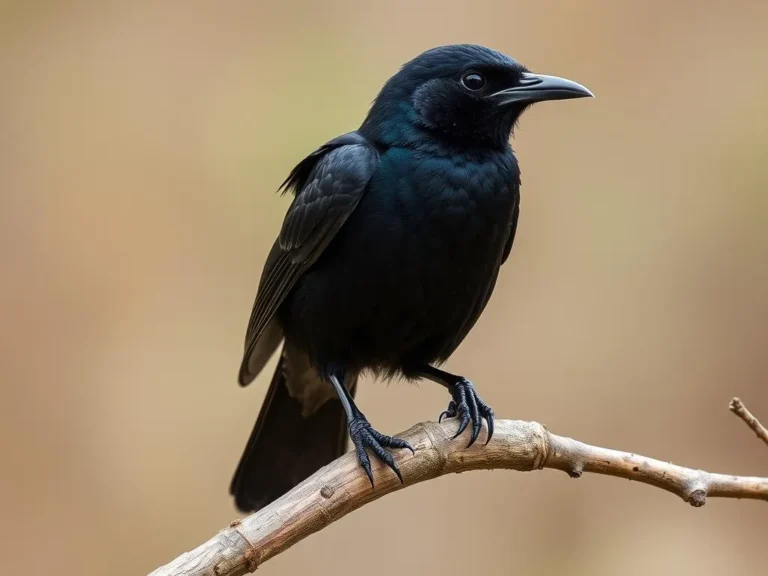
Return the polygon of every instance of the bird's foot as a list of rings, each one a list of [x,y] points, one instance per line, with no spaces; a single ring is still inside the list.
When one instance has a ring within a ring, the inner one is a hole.
[[[481,430],[483,417],[487,422],[488,430],[486,444],[491,440],[494,430],[494,417],[493,410],[481,400],[477,394],[473,385],[470,381],[464,378],[460,378],[448,387],[453,398],[448,407],[439,417],[439,422],[445,417],[459,417],[459,427],[454,437],[458,437],[467,427],[471,420],[472,423],[472,433],[468,447],[475,443]]]
[[[358,460],[369,479],[373,489],[374,483],[370,460],[365,448],[370,449],[372,453],[390,467],[397,476],[401,483],[403,483],[402,475],[394,460],[393,455],[384,448],[391,448],[408,449],[414,454],[414,448],[407,442],[401,439],[383,435],[374,429],[363,415],[359,414],[349,422],[349,432],[356,449]]]

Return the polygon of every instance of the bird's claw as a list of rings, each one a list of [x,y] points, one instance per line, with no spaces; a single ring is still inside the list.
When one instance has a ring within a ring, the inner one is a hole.
[[[483,402],[477,394],[472,383],[468,380],[463,378],[452,384],[449,388],[453,398],[448,407],[439,417],[439,422],[445,417],[459,417],[459,426],[454,439],[464,432],[470,423],[472,423],[472,432],[468,447],[473,445],[479,436],[483,419],[487,420],[488,430],[486,444],[491,440],[494,430],[494,417],[493,410]]]
[[[443,417],[451,418],[457,416],[457,410],[456,403],[452,400],[449,404],[447,409],[440,414],[438,422],[442,422]]]
[[[370,459],[366,451],[368,449],[394,471],[399,480],[403,483],[402,475],[391,453],[384,448],[408,449],[414,454],[414,448],[405,440],[384,435],[372,428],[370,424],[364,416],[358,415],[349,424],[349,433],[355,447],[358,460],[370,481],[372,489],[374,485],[373,473]]]

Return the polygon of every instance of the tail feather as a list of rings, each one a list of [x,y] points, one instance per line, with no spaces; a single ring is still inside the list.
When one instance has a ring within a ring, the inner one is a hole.
[[[294,487],[319,469],[343,454],[347,447],[347,433],[346,418],[341,402],[337,399],[328,400],[309,416],[303,416],[300,402],[290,396],[286,385],[284,365],[285,357],[281,353],[279,362],[257,419],[230,485],[230,492],[234,497],[237,508],[243,512],[252,512],[261,509]]]

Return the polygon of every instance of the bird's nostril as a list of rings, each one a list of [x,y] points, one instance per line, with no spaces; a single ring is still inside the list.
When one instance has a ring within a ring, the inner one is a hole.
[[[540,77],[528,74],[523,74],[519,82],[519,86],[534,86],[542,82],[542,80]]]

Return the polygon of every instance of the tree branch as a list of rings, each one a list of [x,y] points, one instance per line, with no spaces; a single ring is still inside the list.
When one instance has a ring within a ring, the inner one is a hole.
[[[466,433],[456,440],[450,440],[458,427],[454,418],[440,424],[433,422],[419,424],[399,436],[409,441],[416,450],[415,455],[406,450],[396,451],[396,459],[405,481],[400,484],[391,470],[372,458],[376,488],[372,489],[353,452],[349,452],[322,469],[267,507],[242,520],[238,520],[205,543],[153,572],[150,576],[237,576],[251,572],[263,563],[303,539],[369,502],[396,490],[447,474],[480,469],[504,469],[528,471],[550,468],[564,471],[574,478],[588,472],[614,476],[652,485],[675,494],[696,507],[704,505],[707,497],[746,498],[768,501],[768,478],[746,477],[711,473],[684,467],[642,456],[588,445],[572,439],[551,434],[541,423],[497,419],[494,437],[486,447],[481,441],[466,449]]]
[[[732,412],[743,420],[756,434],[764,443],[768,444],[768,431],[759,421],[744,405],[738,397],[734,397],[731,401],[729,407]]]

